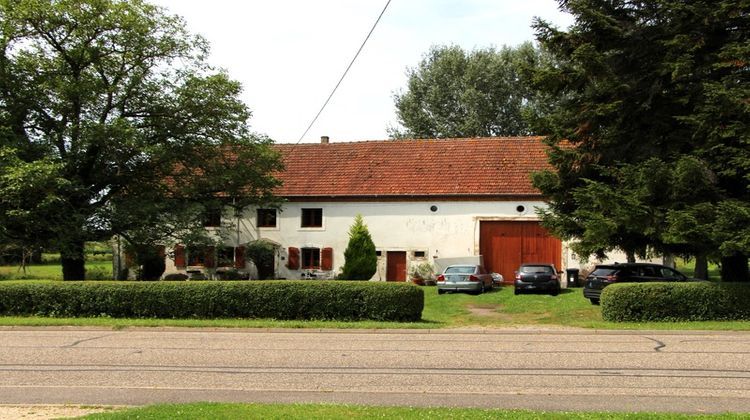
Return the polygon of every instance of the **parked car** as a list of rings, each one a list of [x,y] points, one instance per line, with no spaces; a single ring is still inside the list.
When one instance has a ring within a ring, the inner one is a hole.
[[[645,263],[623,263],[619,264],[596,265],[593,271],[586,277],[583,292],[584,297],[590,299],[592,304],[597,305],[600,303],[600,296],[603,289],[607,286],[614,283],[629,282],[654,282],[687,281],[694,281],[678,271],[664,265]]]
[[[470,265],[462,264],[448,266],[437,278],[437,283],[438,293],[442,294],[446,292],[466,292],[478,294],[491,290],[494,286],[493,278],[491,274],[487,272],[482,265]]]
[[[521,265],[515,273],[514,292],[517,295],[523,292],[530,291],[545,291],[554,296],[559,294],[561,287],[558,272],[552,264],[534,263],[528,263]]]

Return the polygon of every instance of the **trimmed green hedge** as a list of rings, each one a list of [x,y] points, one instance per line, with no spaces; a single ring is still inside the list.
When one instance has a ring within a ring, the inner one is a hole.
[[[750,320],[750,283],[729,283],[687,282],[685,283],[627,283],[611,285],[603,290],[601,297],[602,315],[604,320],[620,322],[661,321],[746,320]]]
[[[177,319],[198,318],[249,318],[341,320],[420,321],[424,303],[424,294],[420,288],[405,284],[334,281],[221,281],[157,282],[94,282],[6,281],[0,283],[0,315],[30,315],[60,317],[88,317],[107,316],[117,318],[173,318]]]

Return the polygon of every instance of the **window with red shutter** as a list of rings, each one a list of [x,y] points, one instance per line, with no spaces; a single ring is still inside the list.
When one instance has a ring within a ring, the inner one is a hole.
[[[174,256],[175,266],[178,268],[182,268],[186,267],[185,248],[184,246],[180,245],[176,245],[174,248]]]
[[[288,260],[287,267],[294,270],[299,269],[299,262],[300,252],[299,248],[289,247],[288,250]]]
[[[245,247],[243,246],[239,246],[235,248],[235,259],[234,263],[235,268],[242,269],[244,269],[246,264],[245,259]]]
[[[331,247],[327,247],[322,249],[321,254],[321,270],[333,270],[333,251]]]

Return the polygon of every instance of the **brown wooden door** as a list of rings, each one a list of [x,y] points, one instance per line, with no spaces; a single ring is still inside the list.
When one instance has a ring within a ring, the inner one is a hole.
[[[387,251],[387,265],[386,280],[391,281],[404,282],[406,279],[406,251]]]
[[[557,269],[561,269],[561,241],[551,235],[537,222],[513,222],[487,221],[480,224],[480,252],[483,257],[485,267],[488,271],[503,274],[505,283],[512,284],[514,280],[514,273],[522,263],[553,263]]]

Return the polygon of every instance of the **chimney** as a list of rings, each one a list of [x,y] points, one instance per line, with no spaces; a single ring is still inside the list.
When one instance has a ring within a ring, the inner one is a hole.
[[[328,144],[329,142],[329,136],[321,136],[320,141],[321,144]]]

